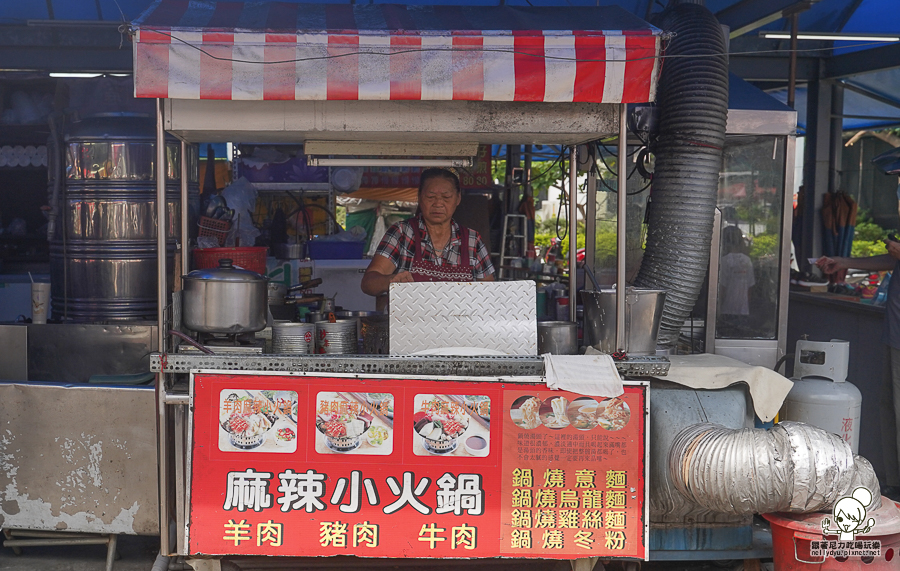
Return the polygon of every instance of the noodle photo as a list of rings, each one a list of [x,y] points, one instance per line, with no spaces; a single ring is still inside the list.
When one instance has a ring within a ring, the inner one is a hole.
[[[515,424],[521,428],[530,430],[536,428],[542,424],[539,414],[541,402],[537,397],[531,396],[522,396],[515,400],[510,409],[510,415]]]

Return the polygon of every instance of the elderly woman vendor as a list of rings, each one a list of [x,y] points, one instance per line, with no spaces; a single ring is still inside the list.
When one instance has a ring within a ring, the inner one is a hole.
[[[456,224],[452,217],[461,200],[460,184],[457,174],[447,169],[431,168],[422,172],[418,192],[419,214],[407,220],[396,223],[389,228],[381,241],[361,283],[362,292],[380,297],[388,292],[391,283],[426,281],[464,282],[469,281],[494,281],[494,269],[487,250],[478,232]]]

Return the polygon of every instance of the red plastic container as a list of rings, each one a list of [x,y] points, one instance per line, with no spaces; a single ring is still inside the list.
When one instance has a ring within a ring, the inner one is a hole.
[[[264,276],[266,275],[266,265],[267,247],[224,247],[220,248],[199,248],[194,250],[194,269],[218,268],[220,259],[232,259],[233,265],[244,269],[256,272]]]
[[[231,228],[231,221],[225,220],[221,220],[205,217],[200,217],[198,237],[211,237],[216,239],[221,247],[225,243]]]
[[[875,522],[869,534],[856,536],[857,541],[881,540],[881,556],[868,560],[858,557],[849,557],[844,560],[838,560],[832,557],[814,557],[810,554],[812,541],[822,541],[826,539],[822,531],[822,520],[827,517],[833,518],[832,514],[815,513],[811,514],[793,514],[789,513],[763,514],[764,518],[770,522],[773,540],[774,563],[776,571],[887,571],[900,569],[900,508],[887,497],[882,497],[882,507],[865,516],[874,518]],[[827,540],[837,540],[837,536],[828,535]]]

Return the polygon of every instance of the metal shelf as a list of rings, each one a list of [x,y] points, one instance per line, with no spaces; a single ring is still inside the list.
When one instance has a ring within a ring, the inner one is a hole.
[[[318,195],[333,194],[331,183],[316,183],[294,182],[277,183],[273,182],[250,182],[258,192],[277,192],[294,191]]]
[[[523,376],[530,377],[543,377],[545,372],[543,359],[538,356],[492,356],[488,357],[349,355],[275,355],[271,354],[253,355],[223,354],[218,355],[196,354],[169,354],[151,353],[150,358],[151,371],[155,373],[185,373],[201,369],[286,372],[407,375],[420,376],[507,377]],[[620,375],[634,377],[665,376],[669,368],[668,358],[661,356],[635,356],[614,362]]]
[[[539,356],[459,357],[357,355],[249,355],[165,354],[153,353],[150,357],[151,372],[184,373],[199,369],[236,370],[285,372],[418,375],[485,377],[502,376],[544,376],[544,362]]]

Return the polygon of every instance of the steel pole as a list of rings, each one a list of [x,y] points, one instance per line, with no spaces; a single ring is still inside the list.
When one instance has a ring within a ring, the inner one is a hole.
[[[156,188],[157,192],[156,201],[157,227],[157,296],[158,348],[160,352],[165,352],[166,333],[165,328],[165,314],[167,303],[166,256],[167,229],[166,220],[166,159],[163,99],[157,99],[156,144]]]
[[[183,139],[181,142],[181,196],[180,200],[181,224],[181,274],[185,275],[190,272],[189,222],[189,192],[188,169],[188,151],[190,147]]]
[[[156,207],[157,217],[157,301],[158,351],[165,355],[167,334],[165,315],[167,298],[166,245],[166,159],[164,117],[164,99],[157,98],[156,145],[156,171],[157,193]],[[166,373],[160,372],[157,376],[157,401],[158,423],[157,429],[158,441],[159,511],[160,533],[160,553],[165,554],[170,553],[169,528],[168,478],[167,455],[168,447],[166,406],[165,402],[166,386]]]
[[[573,145],[569,147],[569,157],[570,161],[569,170],[569,210],[568,219],[569,229],[568,233],[569,241],[568,263],[569,267],[569,321],[576,322],[576,306],[577,270],[576,265],[577,241],[577,147]]]
[[[797,56],[798,28],[799,12],[793,12],[790,17],[791,34],[790,43],[788,88],[787,97],[787,105],[793,109],[795,105],[796,80],[797,70]]]
[[[626,283],[625,279],[626,265],[626,238],[627,222],[626,217],[627,195],[626,185],[627,181],[627,127],[627,105],[622,103],[619,110],[619,135],[617,157],[617,251],[616,305],[617,309],[616,319],[616,345],[617,351],[625,351],[625,291]]]
[[[596,272],[596,232],[597,210],[596,206],[597,188],[598,182],[594,165],[594,161],[596,161],[596,149],[588,151],[586,159],[589,166],[589,171],[586,182],[585,237],[585,266],[589,266],[592,271]],[[594,290],[591,280],[584,281],[584,289]]]

